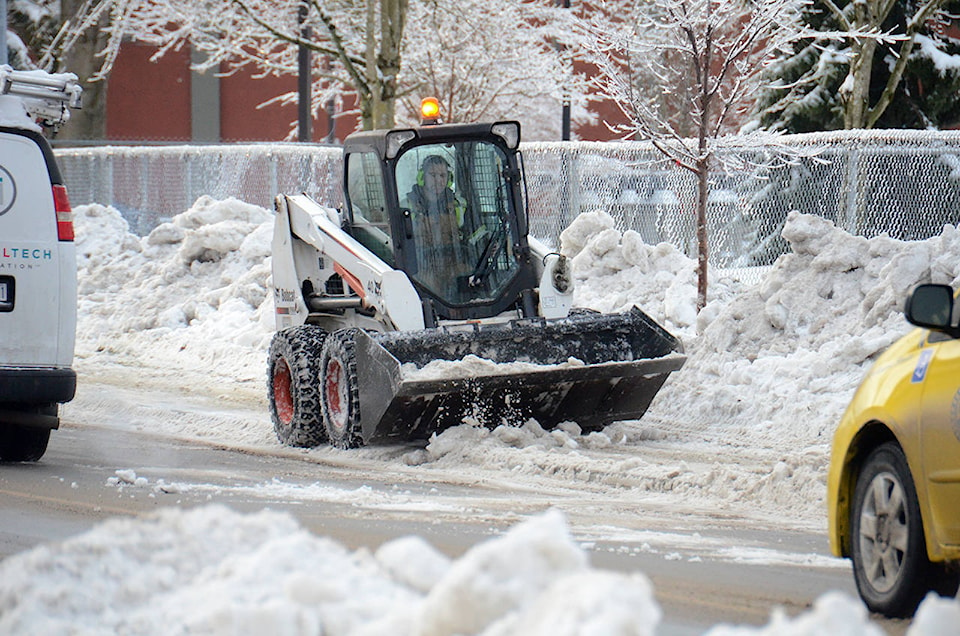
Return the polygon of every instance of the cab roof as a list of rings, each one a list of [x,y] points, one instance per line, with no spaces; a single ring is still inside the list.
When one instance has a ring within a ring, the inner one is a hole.
[[[520,123],[515,121],[503,121],[499,122],[462,124],[441,124],[407,128],[385,129],[357,132],[350,135],[343,141],[344,154],[375,151],[381,160],[391,158],[398,153],[388,156],[388,138],[404,138],[403,146],[410,144],[418,145],[423,143],[483,139],[504,143],[504,137],[494,131],[494,127],[515,126],[517,131],[516,144],[519,144],[520,134]]]

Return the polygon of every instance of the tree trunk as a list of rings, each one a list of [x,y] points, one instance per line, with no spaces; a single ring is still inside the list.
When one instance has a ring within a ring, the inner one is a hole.
[[[395,122],[397,83],[401,65],[401,49],[407,9],[409,0],[366,0],[366,30],[365,71],[367,84],[370,88],[370,94],[364,99],[361,95],[361,112],[362,122],[364,130],[393,128]],[[377,9],[379,6],[379,23]]]
[[[870,89],[873,61],[876,48],[876,41],[871,38],[854,46],[855,53],[851,62],[849,92],[842,96],[844,100],[844,129],[859,129],[866,128],[867,113],[869,108]]]
[[[709,192],[710,158],[709,142],[711,126],[711,114],[714,93],[710,90],[710,80],[713,63],[713,38],[708,34],[703,49],[702,58],[697,62],[699,77],[699,103],[700,109],[698,126],[698,154],[694,165],[697,178],[697,202],[696,231],[698,259],[697,271],[698,277],[697,311],[703,310],[707,302],[708,280],[708,243],[707,212]],[[712,4],[708,3],[707,8],[708,15],[712,13]]]
[[[76,45],[62,54],[54,71],[77,74],[83,88],[82,109],[71,111],[71,120],[56,133],[56,139],[89,140],[104,140],[106,136],[106,108],[107,80],[91,82],[87,80],[99,70],[102,60],[95,55],[104,48],[107,40],[101,27],[107,26],[105,21],[98,28],[89,30],[78,39]],[[84,0],[62,0],[61,11],[63,20],[72,19],[77,13]]]
[[[704,158],[697,161],[697,199],[696,222],[696,235],[698,250],[697,278],[698,282],[697,291],[697,308],[698,312],[704,308],[707,302],[708,280],[708,259],[709,255],[708,246],[707,214],[709,191],[709,169],[708,160]]]

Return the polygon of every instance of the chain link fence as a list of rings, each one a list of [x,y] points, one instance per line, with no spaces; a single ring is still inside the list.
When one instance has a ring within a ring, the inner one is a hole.
[[[757,145],[726,151],[725,164],[740,167],[711,176],[707,213],[710,262],[718,268],[745,268],[768,265],[787,249],[780,233],[788,213],[794,210],[827,218],[853,234],[870,237],[885,233],[898,239],[923,239],[938,234],[944,225],[960,223],[960,131],[845,131],[780,137],[771,146]],[[341,148],[289,144],[250,145],[64,148],[56,151],[74,205],[97,203],[115,206],[140,236],[189,207],[203,194],[219,199],[231,197],[269,208],[278,193],[305,192],[326,205],[341,205]],[[665,160],[650,144],[642,142],[555,142],[522,145],[532,234],[556,246],[560,232],[580,213],[600,209],[608,211],[621,231],[636,230],[647,243],[671,242],[691,257],[696,253],[695,235],[696,179],[690,173]]]

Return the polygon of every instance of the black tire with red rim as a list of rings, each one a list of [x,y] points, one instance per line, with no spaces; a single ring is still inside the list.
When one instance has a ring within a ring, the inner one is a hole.
[[[360,408],[356,369],[355,341],[357,329],[337,330],[330,335],[325,343],[321,360],[323,398],[322,403],[323,422],[330,445],[343,449],[357,448],[363,445],[363,441],[360,418]]]
[[[326,441],[326,434],[321,419],[319,369],[318,365],[319,355],[327,336],[325,330],[312,325],[303,325],[278,331],[273,337],[268,354],[268,399],[271,416],[278,439],[284,444],[300,447],[314,447]]]

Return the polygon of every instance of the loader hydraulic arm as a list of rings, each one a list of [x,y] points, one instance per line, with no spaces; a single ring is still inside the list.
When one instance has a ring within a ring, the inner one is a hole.
[[[383,316],[388,329],[405,331],[424,328],[424,320],[419,296],[406,274],[391,267],[338,226],[330,217],[339,214],[321,206],[306,195],[277,197],[277,230],[274,237],[274,286],[277,291],[278,315],[283,292],[287,295],[302,296],[298,292],[303,289],[303,282],[309,278],[303,270],[313,268],[325,279],[337,273],[351,292],[351,296],[320,296],[315,299],[298,298],[295,308],[297,314],[302,313],[302,320],[292,320],[292,324],[302,324],[311,310],[317,307],[340,308],[356,307],[374,311]],[[313,258],[298,257],[294,244],[294,238],[313,249]],[[283,235],[283,227],[288,228],[289,239]]]

